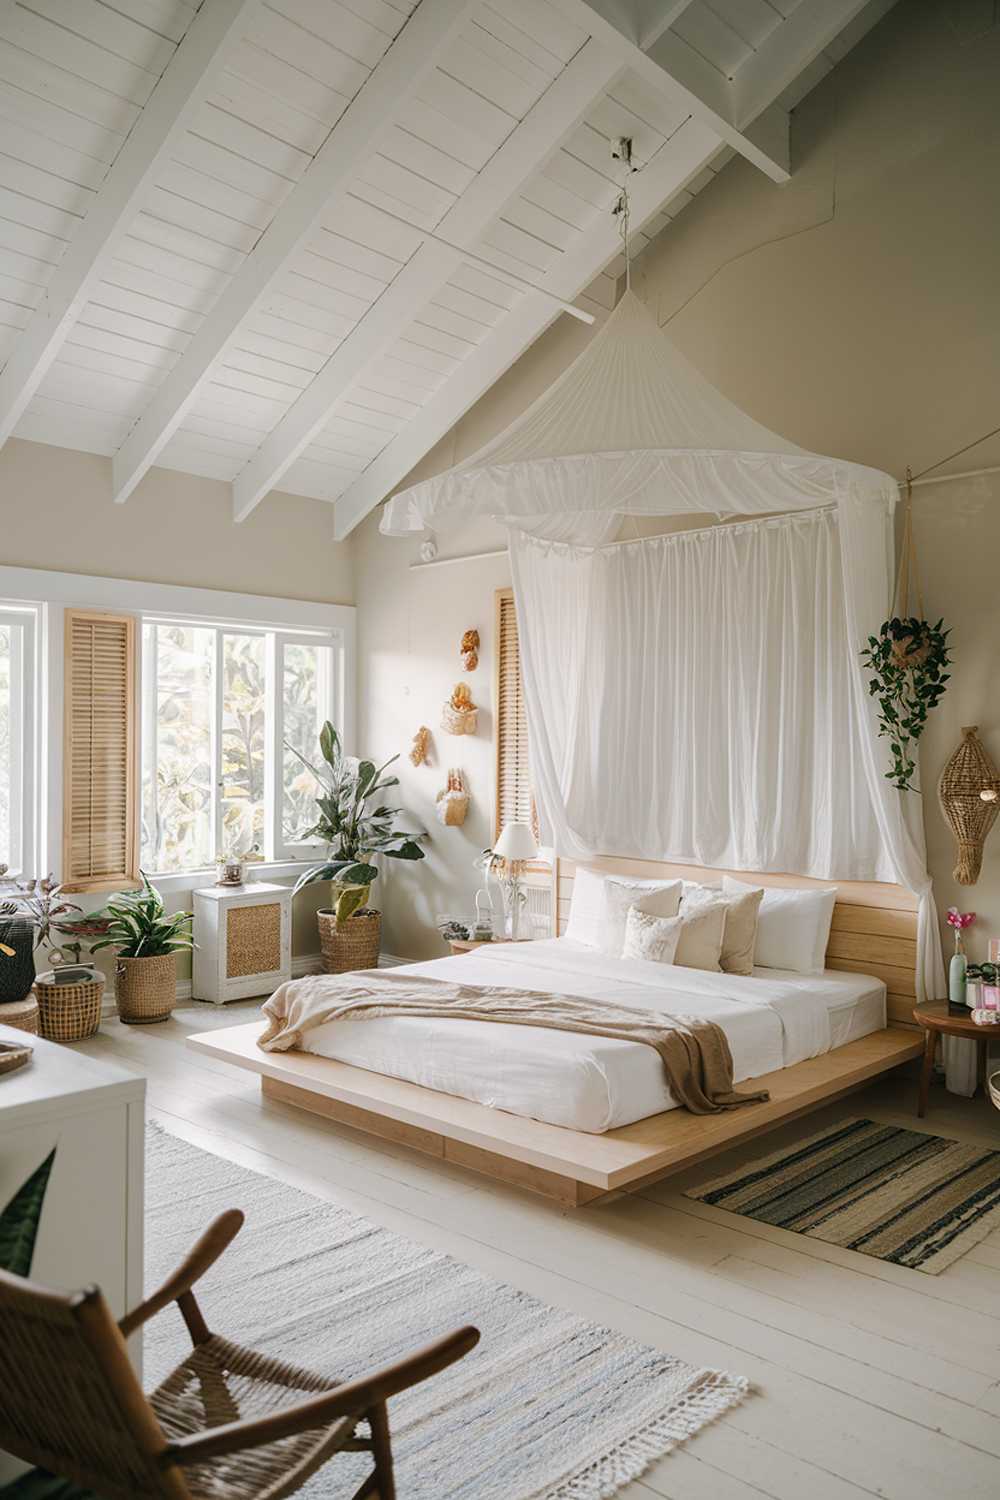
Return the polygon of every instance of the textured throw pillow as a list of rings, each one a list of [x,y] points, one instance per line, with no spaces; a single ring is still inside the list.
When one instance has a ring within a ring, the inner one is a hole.
[[[759,911],[754,962],[759,967],[780,969],[817,976],[825,971],[825,957],[837,887],[819,889],[765,888]],[[751,886],[727,876],[722,883],[726,895],[742,895],[753,890]]]
[[[717,972],[721,969],[721,957],[726,918],[726,907],[722,901],[714,901],[686,915],[681,911],[681,930],[677,949],[674,958],[674,965]]]
[[[604,952],[613,957],[622,957],[629,909],[635,907],[644,913],[662,918],[674,917],[678,913],[682,887],[680,879],[668,882],[658,881],[631,880],[624,877],[607,876],[604,885],[604,922],[600,946]]]
[[[663,917],[652,915],[632,905],[627,914],[623,952],[622,957],[669,964],[673,964],[681,933],[682,921],[681,916]]]
[[[721,967],[724,972],[739,975],[751,975],[754,964],[759,910],[764,893],[763,889],[747,889],[744,894],[727,895],[718,888],[696,887],[684,895],[680,912],[685,917],[712,904],[723,904],[726,910],[721,959]]]

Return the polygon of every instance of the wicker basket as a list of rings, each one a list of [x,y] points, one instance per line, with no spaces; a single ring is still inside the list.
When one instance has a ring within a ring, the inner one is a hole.
[[[987,1081],[987,1087],[990,1098],[994,1106],[1000,1110],[1000,1070],[988,1076]]]
[[[335,913],[328,909],[320,909],[317,914],[325,973],[342,973],[377,967],[381,940],[381,912],[373,909],[363,908],[350,917],[338,931],[336,926]]]
[[[14,1002],[0,1003],[0,1025],[5,1025],[32,1035],[39,1035],[39,1005],[33,992],[21,1000]]]
[[[75,1042],[89,1037],[97,1032],[101,1018],[101,1011],[105,982],[103,975],[98,974],[91,980],[60,984],[36,978],[35,989],[39,1010],[39,1028],[42,1038],[58,1042]]]
[[[132,958],[119,956],[116,962],[115,985],[118,1013],[122,1022],[128,1024],[151,1024],[168,1020],[176,1002],[176,960],[173,952],[157,956]]]
[[[0,1042],[0,1075],[12,1072],[24,1065],[32,1058],[33,1048],[27,1044],[21,1046]]]

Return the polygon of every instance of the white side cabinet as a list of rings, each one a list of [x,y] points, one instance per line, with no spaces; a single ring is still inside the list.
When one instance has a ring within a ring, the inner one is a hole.
[[[101,1287],[116,1318],[141,1300],[143,1291],[143,1188],[145,1079],[66,1047],[0,1025],[0,1040],[19,1044],[29,1041],[35,1051],[31,1063],[0,1079],[0,1208],[4,1207],[54,1149],[55,1154],[43,1204],[30,1278],[56,1290],[73,1291],[93,1283]],[[0,1484],[9,1482],[27,1466],[0,1452]],[[133,1356],[138,1364],[139,1339],[133,1340]]]
[[[194,917],[193,998],[223,1004],[233,1000],[268,994],[291,977],[291,887],[276,884],[251,883],[236,887],[213,886],[193,892]]]

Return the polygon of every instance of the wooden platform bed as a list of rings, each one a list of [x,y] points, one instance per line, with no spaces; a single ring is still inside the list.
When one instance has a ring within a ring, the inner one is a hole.
[[[922,1055],[922,1035],[907,1025],[914,1002],[916,917],[914,897],[895,885],[840,882],[827,958],[828,967],[873,974],[888,983],[890,1027],[812,1059],[754,1080],[770,1090],[770,1102],[714,1116],[696,1116],[678,1108],[597,1136],[524,1118],[353,1066],[301,1052],[263,1053],[256,1045],[260,1021],[189,1037],[189,1047],[260,1074],[264,1097],[312,1112],[575,1207],[663,1178],[842,1097],[884,1073]],[[720,871],[608,858],[594,863],[602,870],[653,877],[718,878]],[[572,888],[572,867],[561,861],[553,875],[559,931],[564,930]],[[805,886],[824,884],[798,877],[731,872],[766,885]]]

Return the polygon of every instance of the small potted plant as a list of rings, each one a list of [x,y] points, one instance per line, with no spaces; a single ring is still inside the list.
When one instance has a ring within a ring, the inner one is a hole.
[[[320,735],[320,751],[326,766],[322,769],[313,766],[293,746],[289,746],[315,778],[321,793],[315,800],[320,817],[300,838],[319,838],[328,845],[329,857],[305,873],[297,882],[294,893],[317,881],[331,881],[332,906],[317,913],[326,972],[335,973],[377,966],[380,944],[381,912],[367,907],[372,885],[380,871],[371,861],[375,855],[413,861],[425,858],[419,841],[425,835],[402,831],[395,825],[401,809],[374,803],[381,793],[398,785],[398,777],[384,775],[398,755],[377,768],[373,762],[344,755],[337,732],[329,721],[325,723]]]
[[[106,932],[90,945],[93,953],[109,947],[117,949],[115,977],[117,1007],[120,1019],[127,1024],[147,1024],[169,1020],[175,1002],[176,990],[176,953],[194,947],[191,929],[192,913],[183,911],[167,916],[161,897],[141,871],[143,883],[142,890],[122,894],[108,904],[97,919],[106,921]]]

